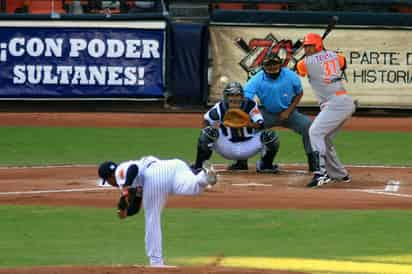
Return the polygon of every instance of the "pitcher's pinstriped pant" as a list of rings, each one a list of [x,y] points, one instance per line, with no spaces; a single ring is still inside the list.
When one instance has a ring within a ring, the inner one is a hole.
[[[161,214],[163,209],[170,194],[181,195],[196,195],[202,192],[203,188],[207,185],[207,177],[204,171],[202,171],[196,175],[191,171],[189,167],[184,161],[177,159],[161,160],[151,164],[144,172],[143,179],[143,205],[145,213],[145,239],[146,253],[149,258],[151,265],[164,265],[162,250]]]

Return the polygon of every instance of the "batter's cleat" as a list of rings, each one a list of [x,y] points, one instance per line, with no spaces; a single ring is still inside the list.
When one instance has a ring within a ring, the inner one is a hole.
[[[206,161],[203,165],[203,170],[205,171],[207,178],[207,183],[210,185],[215,185],[217,182],[217,173],[213,167],[211,163]]]
[[[348,183],[350,183],[352,180],[351,176],[348,174],[342,178],[338,179],[337,178],[337,182]]]
[[[227,169],[231,171],[241,171],[248,170],[248,164],[247,160],[237,160],[236,162],[230,165],[229,165]]]
[[[315,173],[313,177],[310,182],[305,186],[313,188],[315,187],[319,187],[326,184],[331,182],[331,178],[325,173],[323,174],[319,173]]]
[[[275,164],[265,165],[262,160],[258,160],[256,163],[256,172],[259,173],[270,173],[274,174],[279,172],[279,168],[278,165]]]
[[[190,169],[194,175],[196,175],[200,173],[203,169],[201,168],[197,168],[193,165],[188,166],[190,167]]]

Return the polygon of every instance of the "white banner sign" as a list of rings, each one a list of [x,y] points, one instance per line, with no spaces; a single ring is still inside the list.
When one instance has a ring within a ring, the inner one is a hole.
[[[334,29],[324,41],[325,47],[328,49],[341,52],[347,59],[348,67],[346,71],[346,88],[359,103],[361,107],[375,107],[412,108],[412,48],[410,48],[412,41],[411,31],[407,30],[341,29]],[[238,81],[244,84],[250,76],[260,69],[260,63],[270,46],[285,60],[285,66],[293,68],[298,60],[303,57],[303,48],[296,49],[292,46],[306,34],[310,32],[322,34],[325,29],[315,28],[267,27],[239,27],[211,26],[211,36],[213,65],[212,70],[210,101],[214,102],[220,99],[224,84],[228,81]],[[315,106],[317,103],[306,77],[302,79],[304,90],[304,96],[301,102],[303,106]]]

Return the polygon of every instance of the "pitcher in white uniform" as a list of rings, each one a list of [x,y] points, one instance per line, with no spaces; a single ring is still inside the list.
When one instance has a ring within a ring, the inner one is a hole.
[[[304,38],[303,43],[306,57],[297,64],[297,71],[300,76],[308,76],[311,86],[319,102],[321,111],[314,120],[309,130],[310,139],[313,149],[317,155],[318,163],[312,179],[308,184],[307,187],[316,187],[331,182],[341,181],[342,182],[351,182],[351,177],[340,161],[337,155],[334,147],[332,141],[335,136],[346,120],[349,119],[355,110],[355,105],[353,100],[346,90],[343,85],[343,72],[346,67],[346,60],[342,55],[324,48],[322,39],[320,35],[313,33],[309,33]]]
[[[195,168],[200,168],[204,162],[210,158],[213,150],[225,158],[236,161],[227,168],[230,170],[248,170],[248,165],[247,160],[261,151],[261,159],[256,162],[256,171],[263,173],[278,173],[278,167],[273,161],[279,149],[279,141],[276,133],[268,129],[263,131],[264,120],[256,102],[245,97],[242,85],[237,82],[230,82],[225,87],[223,91],[224,99],[215,104],[211,109],[204,114],[204,126],[198,139],[196,160],[193,166]],[[256,125],[255,127],[231,128],[224,125],[223,120],[226,112],[233,108],[241,109],[249,115],[251,121]]]
[[[151,266],[164,266],[162,247],[161,214],[166,202],[167,198],[170,194],[181,195],[199,195],[205,187],[209,185],[214,185],[217,181],[217,176],[215,171],[209,164],[205,164],[202,170],[196,174],[192,172],[189,166],[183,161],[178,159],[162,160],[152,156],[144,157],[139,160],[132,160],[123,162],[118,165],[111,161],[104,162],[99,166],[98,173],[99,177],[103,179],[102,185],[107,182],[111,185],[120,189],[120,196],[119,203],[127,198],[127,207],[123,210],[119,205],[118,216],[122,219],[134,215],[139,212],[142,199],[145,213],[145,241],[146,253],[149,259]]]

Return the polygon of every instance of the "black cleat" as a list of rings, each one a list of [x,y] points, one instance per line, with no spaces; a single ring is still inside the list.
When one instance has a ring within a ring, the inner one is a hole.
[[[350,175],[348,174],[342,178],[337,180],[338,182],[349,183],[353,180],[352,179]]]
[[[256,163],[256,172],[261,173],[277,173],[279,172],[279,168],[278,165],[275,164],[265,165],[262,160],[258,160]]]
[[[247,160],[237,160],[236,162],[230,165],[229,165],[227,169],[233,171],[241,171],[248,170],[248,164]]]
[[[190,167],[189,165],[190,169],[194,175],[196,175],[202,171],[203,169],[202,167],[200,168],[195,167],[195,165],[190,165]]]
[[[319,187],[323,185],[331,182],[331,178],[326,173],[324,174],[315,173],[313,177],[309,183],[305,186],[313,188],[314,187]]]

